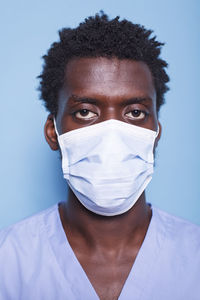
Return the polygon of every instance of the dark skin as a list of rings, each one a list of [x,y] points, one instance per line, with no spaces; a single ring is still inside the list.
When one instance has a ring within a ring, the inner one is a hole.
[[[92,125],[110,119],[115,119],[156,131],[158,126],[160,130],[155,143],[155,148],[160,137],[161,127],[157,117],[156,104],[156,94],[151,73],[146,63],[129,60],[120,60],[116,58],[109,59],[105,58],[80,58],[71,60],[67,65],[66,70],[65,83],[59,95],[58,110],[56,121],[58,131],[60,135],[71,130]],[[144,191],[133,207],[127,212],[121,215],[110,217],[100,216],[87,210],[70,190],[67,202],[60,204],[59,209],[62,224],[68,240],[75,254],[96,292],[101,300],[114,300],[118,298],[133,264],[144,239],[151,219],[151,207],[146,203]],[[49,115],[45,125],[45,137],[52,150],[58,150],[59,148],[53,122],[53,116]]]

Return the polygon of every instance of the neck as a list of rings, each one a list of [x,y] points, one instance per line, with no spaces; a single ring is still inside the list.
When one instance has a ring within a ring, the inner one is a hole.
[[[99,248],[104,249],[107,251],[115,249],[121,249],[128,245],[134,246],[136,247],[142,243],[149,225],[151,218],[151,211],[150,207],[145,200],[145,193],[143,193],[132,208],[127,212],[121,215],[110,217],[98,215],[87,210],[78,200],[70,189],[68,199],[66,203],[62,203],[59,208],[62,224],[69,241],[71,238],[79,243],[78,247],[80,248],[80,242],[90,248]],[[76,242],[73,246],[76,247]]]

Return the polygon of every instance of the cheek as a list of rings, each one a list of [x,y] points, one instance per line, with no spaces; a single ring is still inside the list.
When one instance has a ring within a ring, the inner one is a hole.
[[[158,129],[158,117],[156,109],[156,106],[152,108],[152,112],[151,116],[150,120],[151,118],[150,122],[151,120],[151,129],[155,131],[159,130]]]
[[[69,114],[65,114],[61,119],[60,124],[61,124],[60,129],[60,131],[62,134],[76,129],[80,129],[79,128],[91,125],[90,123],[85,124],[81,124],[74,119],[73,115]]]
[[[76,129],[76,127],[73,121],[73,119],[71,115],[66,115],[62,117],[61,120],[61,133],[64,133],[70,131],[74,129]]]

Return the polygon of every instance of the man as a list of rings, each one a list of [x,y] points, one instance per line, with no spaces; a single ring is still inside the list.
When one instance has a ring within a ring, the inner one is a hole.
[[[75,29],[63,29],[60,33],[60,40],[52,45],[46,56],[40,84],[41,97],[50,113],[45,124],[45,137],[52,150],[61,150],[63,173],[70,187],[67,201],[54,206],[1,232],[0,241],[0,299],[71,299],[99,299],[103,300],[124,299],[163,299],[200,299],[200,229],[196,226],[167,214],[151,206],[145,200],[145,189],[153,174],[154,152],[161,135],[161,126],[158,120],[159,110],[164,101],[164,95],[167,90],[168,77],[165,70],[167,64],[159,57],[162,44],[151,37],[152,31],[118,18],[111,20],[103,13],[87,19]]]

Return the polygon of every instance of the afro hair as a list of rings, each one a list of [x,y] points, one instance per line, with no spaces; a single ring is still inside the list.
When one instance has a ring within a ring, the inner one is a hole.
[[[68,61],[73,58],[90,57],[103,57],[110,58],[115,57],[119,59],[128,59],[136,61],[141,61],[147,64],[151,72],[156,90],[157,112],[159,112],[160,107],[164,102],[164,95],[168,89],[167,83],[169,78],[165,70],[167,63],[160,58],[161,47],[165,44],[157,41],[155,36],[151,38],[153,30],[148,30],[139,24],[135,24],[125,19],[120,21],[118,16],[110,20],[102,10],[99,14],[86,18],[84,22],[80,23],[78,27],[73,29],[69,28],[64,28],[59,31],[59,41],[52,44],[47,54],[43,56],[44,61],[43,70],[40,76],[40,84],[39,88],[40,92],[40,97],[44,102],[45,106],[50,113],[56,115],[58,107],[58,94],[64,83],[65,71]]]

